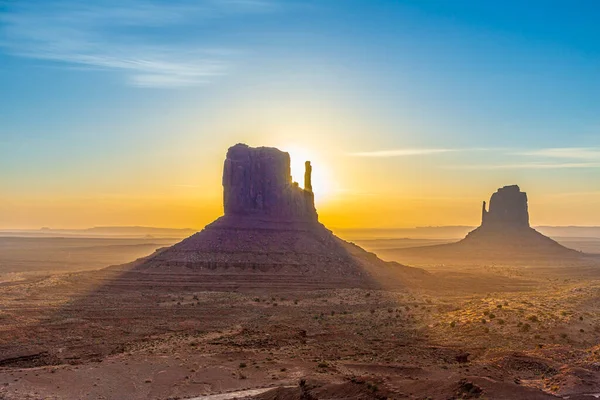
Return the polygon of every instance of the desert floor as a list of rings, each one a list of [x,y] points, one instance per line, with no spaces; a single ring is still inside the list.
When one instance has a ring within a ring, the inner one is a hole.
[[[452,264],[420,263],[431,272],[433,282],[397,291],[346,289],[335,290],[214,292],[195,285],[122,281],[115,270],[80,271],[75,261],[66,268],[33,268],[42,259],[53,265],[62,264],[48,253],[66,255],[45,242],[34,254],[14,244],[24,255],[19,268],[15,268],[15,256],[2,252],[0,282],[0,399],[161,399],[192,398],[221,399],[254,396],[264,399],[337,398],[370,399],[380,398],[417,399],[477,398],[496,399],[588,399],[600,396],[600,262],[593,258],[573,265]],[[82,270],[125,261],[170,243],[153,241],[125,243],[127,250],[114,243],[63,244],[80,259],[94,259],[92,264],[80,261]],[[86,252],[97,256],[86,258]]]

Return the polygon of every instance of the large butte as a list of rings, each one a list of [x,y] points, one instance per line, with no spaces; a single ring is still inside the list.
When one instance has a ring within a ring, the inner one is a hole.
[[[403,287],[410,281],[424,279],[429,275],[423,270],[385,261],[355,245],[340,239],[318,221],[311,184],[312,165],[306,161],[305,188],[292,181],[289,154],[275,148],[263,147],[253,148],[241,143],[228,149],[223,170],[223,190],[224,214],[201,231],[178,243],[121,268],[128,272],[121,281],[124,285],[127,277],[137,281],[146,281],[161,285],[172,284],[199,286],[206,290],[279,289],[358,288]]]

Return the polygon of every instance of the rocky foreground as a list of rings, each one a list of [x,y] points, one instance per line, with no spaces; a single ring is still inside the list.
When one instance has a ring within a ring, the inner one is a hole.
[[[270,291],[206,291],[184,284],[132,282],[130,287],[114,286],[112,272],[101,277],[98,273],[68,274],[0,286],[0,399],[159,399],[192,398],[260,388],[278,388],[276,392],[249,392],[264,399],[337,398],[446,399],[450,398],[525,399],[567,398],[588,399],[590,394],[600,393],[600,277],[592,266],[577,275],[560,268],[519,268],[519,274],[509,269],[431,271],[443,283],[432,288],[415,284],[408,290],[341,289]]]

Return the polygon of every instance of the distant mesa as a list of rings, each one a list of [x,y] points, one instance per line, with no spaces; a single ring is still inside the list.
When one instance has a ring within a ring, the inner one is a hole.
[[[580,253],[567,248],[530,227],[527,193],[521,191],[518,185],[503,186],[492,194],[489,205],[489,210],[486,210],[486,202],[483,203],[482,218],[481,226],[469,233],[460,243],[466,246],[484,249],[503,251],[515,251],[514,255],[530,254],[535,255],[539,254],[551,256],[558,255],[574,256]]]
[[[580,252],[566,248],[550,238],[541,234],[530,226],[527,194],[521,191],[518,185],[503,186],[492,194],[489,204],[489,209],[486,209],[486,202],[483,201],[481,225],[473,231],[469,232],[465,238],[457,243],[407,249],[402,253],[440,258],[444,257],[451,258],[457,257],[495,260],[522,259],[535,260],[553,258],[572,258],[581,256]]]
[[[382,260],[353,244],[341,240],[319,222],[312,189],[312,165],[308,160],[305,164],[304,189],[292,180],[289,154],[275,148],[265,147],[252,148],[242,143],[228,149],[223,168],[223,197],[224,215],[208,225],[203,230],[172,246],[124,267],[133,273],[144,274],[144,279],[202,284],[208,290],[228,290],[236,288],[271,289],[303,289],[349,287],[379,287],[381,282],[403,282],[407,279],[419,279],[428,275],[425,271]]]

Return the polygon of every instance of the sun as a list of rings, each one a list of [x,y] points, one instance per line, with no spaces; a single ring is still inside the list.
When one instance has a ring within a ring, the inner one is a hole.
[[[292,144],[290,145],[282,146],[282,150],[290,153],[291,165],[291,173],[293,181],[298,183],[302,188],[304,185],[305,161],[310,161],[313,169],[312,174],[312,185],[316,203],[318,203],[331,195],[331,184],[330,170],[318,153],[307,148]]]

